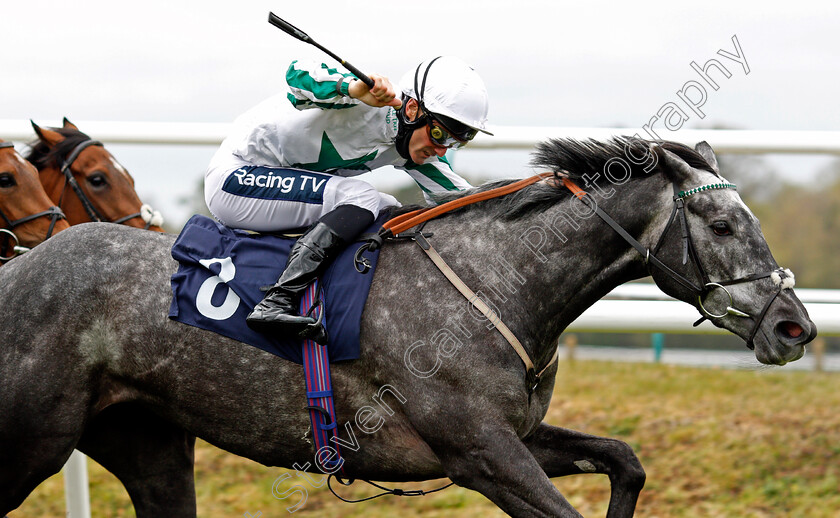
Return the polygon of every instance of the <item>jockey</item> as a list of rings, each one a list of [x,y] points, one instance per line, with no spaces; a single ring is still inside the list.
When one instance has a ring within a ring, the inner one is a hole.
[[[313,318],[297,315],[300,295],[336,254],[374,222],[382,208],[399,204],[392,196],[377,192],[369,183],[351,177],[388,165],[407,172],[421,188],[428,203],[433,203],[430,193],[467,189],[470,184],[453,172],[444,155],[449,148],[463,146],[485,129],[489,101],[484,83],[473,69],[456,57],[440,57],[425,61],[403,77],[401,101],[386,76],[370,75],[376,83],[372,89],[350,74],[343,74],[322,64],[293,62],[286,73],[290,93],[275,95],[239,117],[211,161],[205,177],[205,201],[216,219],[228,227],[273,232],[309,227],[292,248],[283,274],[247,318],[248,326],[260,332],[285,332],[311,338],[319,332]]]

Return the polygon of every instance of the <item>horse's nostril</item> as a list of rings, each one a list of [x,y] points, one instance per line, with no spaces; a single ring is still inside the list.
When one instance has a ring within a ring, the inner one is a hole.
[[[780,333],[784,336],[791,338],[798,338],[804,333],[804,329],[798,323],[791,321],[785,321],[778,324],[777,328]]]

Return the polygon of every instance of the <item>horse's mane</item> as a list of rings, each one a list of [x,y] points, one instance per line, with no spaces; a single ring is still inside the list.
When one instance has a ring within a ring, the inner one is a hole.
[[[581,179],[583,175],[604,170],[606,163],[613,158],[622,158],[627,165],[633,165],[631,178],[637,178],[647,164],[635,164],[627,157],[648,157],[651,153],[651,146],[657,145],[677,155],[692,167],[717,174],[700,154],[689,147],[679,143],[668,141],[651,141],[624,136],[613,138],[606,142],[592,140],[580,141],[573,139],[550,139],[537,145],[531,161],[532,166],[546,168],[556,172],[563,172],[573,179]]]
[[[49,167],[61,167],[63,161],[76,146],[83,142],[90,140],[89,136],[78,130],[70,128],[49,128],[61,134],[65,139],[53,147],[39,139],[32,142],[29,145],[30,150],[25,157],[31,163],[39,170]]]
[[[631,167],[631,180],[644,177],[659,172],[661,168],[645,171],[646,163],[636,164],[626,158],[628,152],[634,157],[649,157],[651,146],[657,145],[677,155],[692,167],[717,174],[701,155],[689,147],[679,143],[668,141],[651,141],[630,137],[616,137],[604,142],[591,139],[583,141],[572,139],[550,139],[537,145],[530,163],[533,167],[564,174],[573,180],[581,180],[585,174],[591,177],[596,173],[602,173],[599,182],[609,182],[604,177],[603,171],[608,161],[615,158],[623,158],[625,164]],[[506,219],[515,219],[529,212],[545,210],[559,201],[570,196],[571,192],[561,185],[551,185],[540,182],[508,195],[467,206],[463,210],[469,210],[480,205],[484,211],[490,211],[491,216]],[[469,190],[433,195],[436,203],[443,203],[469,195],[514,183],[516,178],[490,182]],[[411,210],[407,207],[401,213]]]

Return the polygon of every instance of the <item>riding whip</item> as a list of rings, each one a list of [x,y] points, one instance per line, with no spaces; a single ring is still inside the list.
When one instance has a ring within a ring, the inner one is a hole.
[[[344,67],[367,85],[371,90],[374,86],[374,81],[351,64],[338,56],[314,40],[307,34],[291,24],[269,11],[268,22],[279,28],[288,34],[299,40],[312,45],[324,52],[334,59],[340,62]]]

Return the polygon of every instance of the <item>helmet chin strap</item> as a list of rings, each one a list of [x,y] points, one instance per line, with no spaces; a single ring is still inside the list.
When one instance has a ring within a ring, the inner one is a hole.
[[[405,111],[408,100],[413,98],[403,94],[402,99],[402,106],[397,110],[398,120],[398,131],[395,140],[396,149],[402,158],[410,161],[409,143],[414,130],[421,128],[428,123],[428,117],[425,112],[421,115],[418,114],[413,121],[409,119]]]

